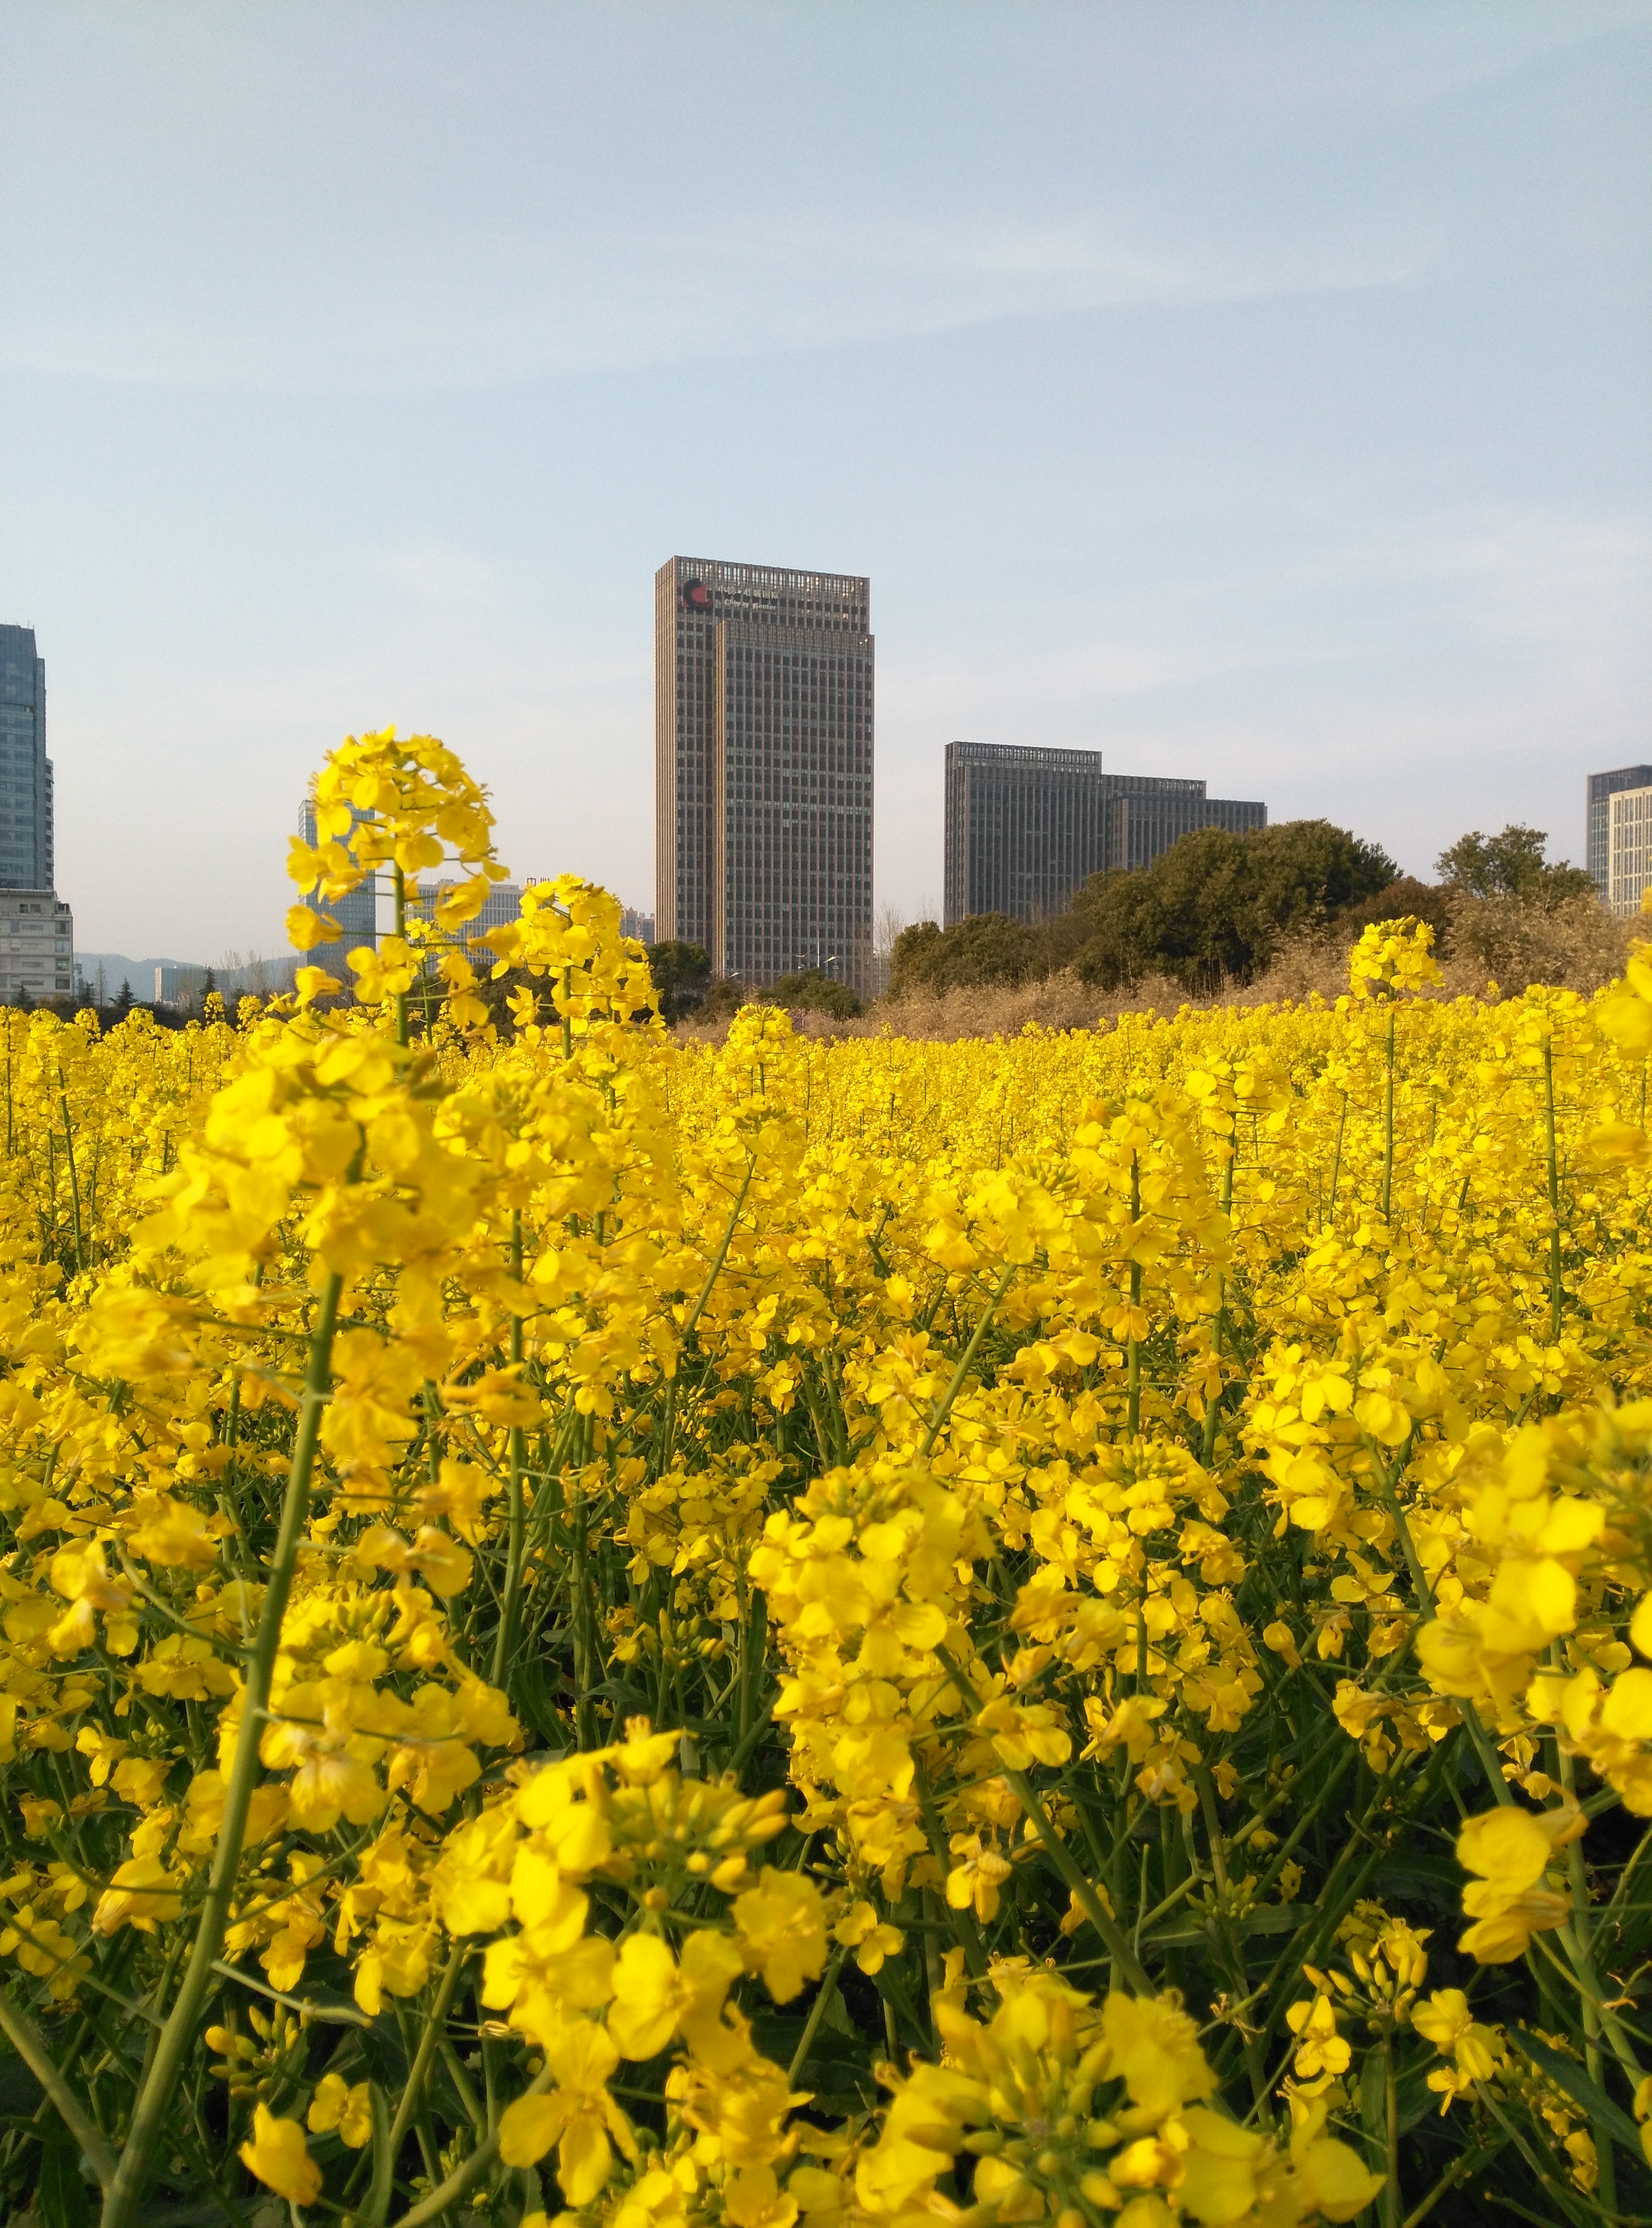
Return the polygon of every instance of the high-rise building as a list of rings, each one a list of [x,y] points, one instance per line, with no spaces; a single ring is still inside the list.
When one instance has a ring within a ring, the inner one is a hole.
[[[1110,775],[1105,778],[1110,795],[1106,868],[1137,870],[1147,867],[1183,836],[1201,829],[1216,828],[1236,833],[1248,833],[1267,826],[1266,805],[1261,802],[1207,797],[1205,780],[1168,777]]]
[[[35,1002],[72,996],[75,987],[73,917],[69,905],[55,896],[53,766],[46,753],[46,675],[33,629],[0,624],[0,997],[14,1000],[25,991]]]
[[[32,628],[0,624],[0,887],[49,893],[54,887],[53,768],[46,754],[46,675]]]
[[[1002,746],[959,740],[947,744],[945,756],[944,917],[949,927],[969,915],[996,912],[1028,922],[1061,912],[1085,879],[1105,864],[1109,803],[1099,751]]]
[[[621,907],[621,935],[649,945],[656,942],[655,914],[630,907]]]
[[[1652,784],[1615,791],[1609,796],[1606,902],[1611,912],[1623,919],[1640,913],[1643,894],[1652,885]]]
[[[1619,791],[1640,789],[1652,784],[1652,765],[1642,764],[1589,775],[1586,778],[1586,867],[1595,881],[1602,900],[1610,903],[1610,816],[1611,797]]]
[[[1089,875],[1112,868],[1143,868],[1187,832],[1213,826],[1241,833],[1266,825],[1266,807],[1259,803],[1208,798],[1203,779],[1105,774],[1099,752],[954,741],[946,749],[944,910],[947,926],[974,914],[998,912],[1028,922],[1061,912]]]
[[[702,944],[716,972],[760,985],[796,969],[816,968],[860,989],[871,975],[874,665],[868,579],[675,556],[656,574],[656,922],[658,938]]]
[[[323,898],[318,890],[308,893],[302,901],[313,910],[323,911],[340,925],[341,936],[317,948],[310,954],[310,964],[337,970],[337,964],[349,951],[365,946],[376,948],[378,936],[376,876],[371,873],[353,890],[336,900]],[[317,844],[318,832],[314,798],[307,796],[300,806],[298,831],[304,842],[313,848]],[[352,825],[364,816],[352,810]]]

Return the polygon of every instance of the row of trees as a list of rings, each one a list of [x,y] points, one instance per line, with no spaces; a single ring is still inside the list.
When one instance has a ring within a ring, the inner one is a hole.
[[[1429,921],[1442,951],[1450,947],[1455,912],[1463,900],[1550,912],[1596,892],[1586,870],[1546,863],[1546,833],[1514,823],[1492,836],[1471,830],[1438,855],[1435,885],[1402,874],[1383,849],[1322,820],[1289,822],[1242,835],[1210,828],[1184,836],[1143,872],[1112,871],[1090,878],[1063,914],[1034,925],[996,912],[970,917],[946,930],[929,920],[903,930],[893,943],[887,991],[892,997],[996,983],[1015,984],[1070,968],[1086,982],[1111,990],[1161,974],[1195,994],[1250,979],[1266,967],[1290,938],[1331,930],[1354,938],[1367,922],[1406,913]],[[743,984],[714,976],[709,953],[698,943],[667,938],[647,947],[664,1019],[726,1019],[752,993]],[[853,990],[815,969],[784,975],[762,993],[777,1002],[846,1018],[861,1011]],[[507,1028],[506,983],[483,985],[483,999]],[[198,1016],[216,979],[208,970],[199,997],[169,1021]],[[104,1018],[121,1019],[135,1002],[125,982]]]
[[[1085,981],[1111,990],[1161,974],[1195,994],[1251,978],[1268,966],[1289,938],[1335,930],[1354,938],[1368,921],[1408,913],[1430,921],[1444,950],[1450,943],[1454,910],[1464,900],[1552,909],[1596,892],[1591,877],[1581,868],[1546,863],[1546,833],[1512,823],[1496,836],[1468,833],[1438,856],[1437,885],[1403,875],[1383,849],[1321,819],[1282,823],[1243,835],[1210,828],[1184,836],[1143,871],[1111,871],[1090,878],[1065,913],[1030,925],[996,912],[970,918],[946,930],[930,920],[905,930],[893,947],[888,989],[892,997],[993,983],[1015,983],[1070,967]]]
[[[1241,834],[1210,828],[1185,836],[1143,872],[1112,871],[1091,877],[1062,914],[1032,925],[997,912],[970,917],[947,929],[928,920],[902,930],[891,948],[887,994],[892,997],[1029,981],[1067,969],[1103,989],[1129,987],[1152,975],[1164,976],[1194,995],[1255,977],[1291,938],[1330,932],[1354,938],[1367,922],[1407,913],[1430,922],[1442,951],[1449,949],[1463,902],[1550,912],[1596,893],[1585,870],[1546,862],[1546,832],[1514,823],[1491,836],[1471,830],[1438,855],[1436,884],[1402,875],[1385,850],[1322,820],[1303,820]],[[648,950],[666,1020],[727,1018],[752,991],[714,973],[708,953],[697,943],[665,939]],[[861,1009],[849,988],[812,969],[784,976],[762,992],[778,1002],[847,1017]]]

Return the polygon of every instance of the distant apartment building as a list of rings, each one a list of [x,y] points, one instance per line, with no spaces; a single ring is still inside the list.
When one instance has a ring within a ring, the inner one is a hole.
[[[520,918],[522,891],[538,878],[527,874],[521,881],[507,880],[492,885],[479,912],[464,924],[461,934],[466,937],[483,934],[495,927],[512,925]],[[408,900],[407,910],[409,917],[432,920],[435,906],[445,891],[457,886],[454,880],[420,881]]]
[[[954,741],[947,746],[945,768],[944,915],[947,926],[972,915],[996,911],[1028,922],[1060,913],[1090,875],[1110,869],[1145,868],[1182,836],[1207,826],[1242,832],[1266,826],[1266,807],[1262,803],[1208,798],[1204,780],[1105,773],[1100,752]]]
[[[323,912],[340,925],[341,936],[318,947],[309,955],[310,964],[325,965],[341,961],[349,951],[368,945],[375,949],[378,942],[376,877],[370,874],[357,887],[341,898],[328,900],[319,891],[312,891],[301,901],[312,910]],[[307,796],[301,805],[298,818],[298,833],[304,842],[313,848],[317,844],[318,832],[314,798]],[[364,816],[352,811],[354,825]]]
[[[1604,901],[1611,904],[1610,884],[1611,800],[1616,794],[1652,785],[1652,765],[1642,764],[1588,775],[1586,778],[1586,866]]]
[[[656,578],[656,935],[703,944],[715,972],[760,985],[794,970],[815,967],[860,989],[871,979],[874,641],[869,631],[869,580],[857,577],[675,556]]]
[[[76,991],[73,917],[70,906],[48,889],[0,887],[0,1000],[15,1003],[24,990],[35,1004],[73,996]]]
[[[249,995],[264,1000],[292,990],[298,964],[305,963],[288,956],[270,959],[256,954],[243,957],[231,953],[224,963],[211,968],[202,963],[161,962],[154,967],[154,1003],[177,1011],[196,1008],[208,988],[208,975],[232,1016],[240,998]]]
[[[656,914],[623,906],[621,913],[621,934],[648,945],[656,941],[655,928]]]
[[[1642,894],[1652,887],[1652,782],[1647,784],[1610,792],[1608,808],[1606,902],[1610,912],[1622,919],[1641,912]]]
[[[197,1003],[204,989],[208,970],[204,965],[189,963],[161,963],[155,965],[153,997],[155,1004],[175,1009]]]

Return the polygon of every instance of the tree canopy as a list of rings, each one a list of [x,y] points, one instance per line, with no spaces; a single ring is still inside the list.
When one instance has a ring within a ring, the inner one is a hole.
[[[986,983],[1019,983],[1041,971],[1049,964],[1045,938],[1040,930],[998,912],[968,917],[946,930],[929,920],[903,930],[893,945],[887,992],[893,998],[917,992],[938,993]]]
[[[1116,871],[1092,879],[1079,894],[1074,909],[1087,916],[1088,932],[1074,962],[1083,978],[1112,989],[1160,972],[1192,991],[1212,990],[1223,980],[1245,980],[1267,965],[1285,938],[1325,925],[1335,916],[1396,881],[1395,862],[1377,846],[1321,819],[1280,823],[1245,834],[1209,828],[1184,836],[1143,871]]]
[[[644,947],[663,1015],[669,1023],[702,1003],[711,978],[711,961],[705,947],[696,943],[672,938]]]
[[[816,969],[807,969],[784,975],[773,983],[770,995],[781,1004],[792,1008],[816,1011],[840,1018],[851,1018],[861,1011],[861,1002],[850,988]]]
[[[1477,830],[1468,832],[1439,855],[1435,865],[1444,881],[1457,892],[1477,899],[1511,900],[1551,910],[1567,900],[1594,893],[1597,888],[1591,874],[1565,861],[1553,866],[1546,862],[1547,833],[1522,824],[1508,823],[1498,835],[1487,836]]]

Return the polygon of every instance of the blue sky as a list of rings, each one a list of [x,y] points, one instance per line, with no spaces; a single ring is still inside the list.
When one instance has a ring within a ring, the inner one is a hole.
[[[879,643],[877,890],[909,916],[939,893],[942,747],[950,737],[1100,747],[1111,770],[1196,774],[1284,817],[1322,814],[1379,841],[1417,872],[1464,828],[1533,821],[1578,855],[1585,772],[1651,755],[1652,6],[1467,0],[1092,0],[549,4],[549,0],[215,0],[208,6],[0,2],[0,618],[38,628],[58,775],[60,879],[84,947],[200,957],[280,944],[285,838],[306,776],[337,734],[389,720],[442,733],[494,789],[504,856],[519,869],[588,872],[639,904],[652,888],[652,572],[673,552],[868,572]]]

